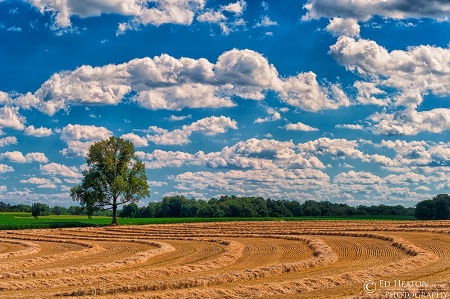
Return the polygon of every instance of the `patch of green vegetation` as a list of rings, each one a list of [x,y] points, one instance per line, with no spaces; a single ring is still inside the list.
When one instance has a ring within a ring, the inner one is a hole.
[[[229,217],[207,218],[167,218],[119,218],[119,224],[124,225],[134,225],[157,224],[189,223],[210,222],[222,222],[245,221],[312,221],[343,220],[414,220],[414,216],[400,216],[384,215],[370,216],[362,215],[364,216],[328,217],[317,216],[313,217],[243,217]]]
[[[90,220],[87,216],[77,215],[59,215],[41,216],[36,219],[29,213],[23,212],[2,212],[0,215],[0,230],[32,229],[39,228],[53,228],[76,227],[99,226],[105,226],[111,224],[111,217],[103,216],[93,216]],[[319,220],[413,220],[415,217],[409,216],[376,215],[378,216],[357,216],[335,217],[269,217],[257,217],[253,218],[247,217],[232,217],[210,218],[196,218],[192,217],[182,218],[118,218],[118,225],[135,225],[158,224],[190,223],[209,222],[247,221],[296,221]]]
[[[31,213],[22,212],[2,212],[0,215],[0,230],[30,229],[39,228],[55,228],[74,227],[93,226],[106,225],[110,223],[111,217],[95,216],[90,219],[86,216],[72,215],[59,215],[41,216],[37,219],[32,216]]]

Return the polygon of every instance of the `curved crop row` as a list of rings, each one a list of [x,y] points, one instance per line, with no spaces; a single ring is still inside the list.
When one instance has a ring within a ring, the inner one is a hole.
[[[15,254],[10,262],[4,258],[0,264],[0,298],[59,298],[63,296],[86,298],[269,298],[317,297],[324,298],[343,296],[349,297],[349,290],[356,296],[365,295],[362,291],[363,281],[396,277],[407,279],[413,273],[416,278],[450,279],[450,235],[446,232],[450,222],[441,222],[437,225],[426,222],[386,221],[329,221],[203,223],[43,230],[37,230],[0,232],[0,242],[17,242],[26,249],[2,253],[0,257]],[[28,256],[31,249],[37,250],[33,256]],[[77,246],[63,246],[70,243]]]

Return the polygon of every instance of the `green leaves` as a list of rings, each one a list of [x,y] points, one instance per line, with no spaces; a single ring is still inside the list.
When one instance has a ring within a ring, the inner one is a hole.
[[[111,136],[108,140],[104,140],[91,145],[87,157],[88,170],[83,172],[84,177],[82,183],[72,188],[71,193],[71,197],[75,200],[80,201],[82,206],[93,213],[96,209],[111,206],[113,210],[113,223],[115,222],[117,205],[132,202],[137,202],[142,198],[150,195],[144,163],[136,157],[133,143],[122,139]]]

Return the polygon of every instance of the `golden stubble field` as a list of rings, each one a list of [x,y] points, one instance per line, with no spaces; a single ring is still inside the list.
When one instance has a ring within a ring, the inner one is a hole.
[[[307,221],[291,222],[280,221],[276,222],[245,222],[103,227],[99,228],[45,229],[38,230],[0,231],[0,298],[236,298],[407,298],[411,296],[433,298],[450,298],[450,221],[423,222],[415,221]]]

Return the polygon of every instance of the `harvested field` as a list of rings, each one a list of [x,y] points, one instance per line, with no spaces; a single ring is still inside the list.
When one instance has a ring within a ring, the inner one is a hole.
[[[0,231],[0,298],[236,298],[394,298],[392,294],[400,292],[446,292],[446,297],[450,298],[450,221],[422,222],[414,221],[302,221],[290,222],[281,221],[277,222],[241,222],[105,227],[97,228],[46,229],[14,231]],[[374,286],[365,284],[374,281]]]

